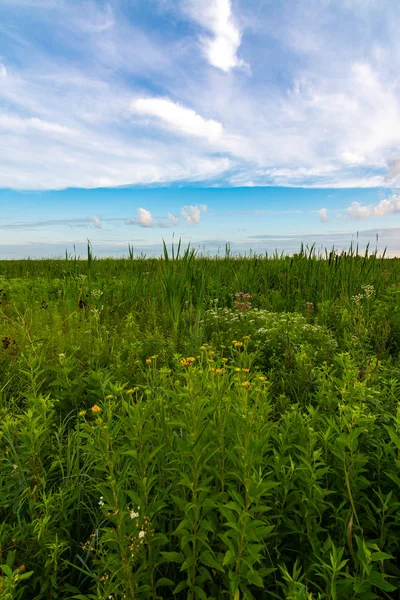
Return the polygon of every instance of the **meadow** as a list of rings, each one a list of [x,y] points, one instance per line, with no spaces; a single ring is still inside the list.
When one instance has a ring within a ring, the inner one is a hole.
[[[52,260],[0,261],[0,596],[2,600],[124,599],[331,600],[398,598],[400,586],[399,544],[400,534],[400,260],[355,251],[320,256],[302,247],[297,255],[233,256],[228,249],[218,258],[202,257],[178,244],[158,259],[129,257],[124,259],[95,259],[89,244],[87,256]]]

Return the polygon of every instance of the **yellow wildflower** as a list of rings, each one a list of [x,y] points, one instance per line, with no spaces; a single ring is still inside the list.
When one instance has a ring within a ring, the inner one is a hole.
[[[137,388],[134,388],[127,390],[127,394],[134,394],[137,390]]]
[[[187,357],[189,358],[185,358],[180,361],[183,366],[190,366],[194,363],[196,359],[193,357]]]
[[[219,368],[216,368],[215,371],[216,374],[221,375],[223,373],[223,369]]]
[[[200,347],[200,350],[205,351],[207,350],[207,346],[203,345]]]
[[[236,367],[235,370],[236,372],[240,372],[242,370],[240,368]]]
[[[249,373],[250,371],[250,369],[248,368],[242,368],[242,371],[246,373]]]
[[[101,408],[96,404],[92,406],[92,409],[91,409],[93,413],[97,414],[101,412]]]
[[[228,362],[228,358],[224,357],[223,359],[222,357],[222,362],[224,362],[224,363]]]
[[[106,396],[106,399],[113,399],[114,397],[114,395],[110,394]]]
[[[250,389],[252,387],[249,381],[243,381],[241,385],[246,389]]]
[[[79,416],[85,416],[86,414],[86,410],[82,410],[79,412]]]
[[[234,344],[234,345],[236,348],[241,347],[243,346],[243,342],[239,341],[235,341]]]
[[[146,362],[147,365],[150,365],[152,361],[151,362],[151,358],[147,358],[145,362]]]
[[[259,380],[263,382],[266,381],[266,377],[264,376],[259,376]]]

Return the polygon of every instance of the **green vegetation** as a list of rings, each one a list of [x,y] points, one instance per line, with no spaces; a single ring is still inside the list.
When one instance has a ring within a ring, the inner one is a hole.
[[[398,552],[400,533],[400,262],[356,253],[319,257],[303,249],[293,257],[239,257],[203,258],[179,247],[157,259],[97,260],[88,248],[88,259],[0,261],[0,595],[2,600],[25,599],[245,599],[332,600],[397,598],[400,587]]]

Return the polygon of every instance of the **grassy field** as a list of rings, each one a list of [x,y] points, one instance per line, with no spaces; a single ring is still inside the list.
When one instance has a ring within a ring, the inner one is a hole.
[[[217,259],[197,257],[192,250],[166,249],[163,259],[95,259],[89,249],[86,259],[2,261],[0,269],[0,599],[210,599],[367,600],[399,597],[400,481],[400,259],[387,259],[355,253],[318,257],[303,248],[295,257],[265,256],[234,257],[229,252]]]

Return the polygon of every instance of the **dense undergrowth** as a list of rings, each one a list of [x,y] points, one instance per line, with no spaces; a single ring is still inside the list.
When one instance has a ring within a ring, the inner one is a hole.
[[[400,587],[398,556],[400,533],[400,260],[350,254],[322,259],[302,251],[294,257],[202,258],[178,248],[158,259],[96,260],[89,251],[87,260],[0,261],[0,596],[2,600],[23,599],[263,599],[350,599],[397,598]]]

